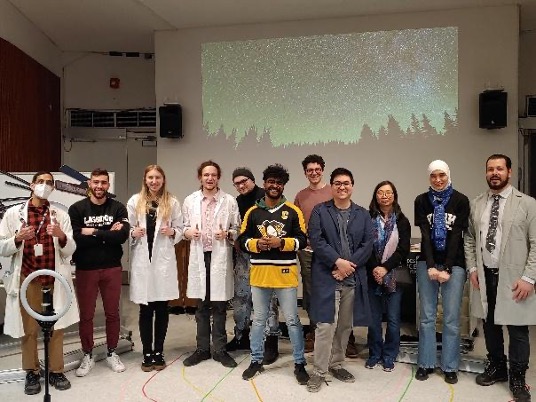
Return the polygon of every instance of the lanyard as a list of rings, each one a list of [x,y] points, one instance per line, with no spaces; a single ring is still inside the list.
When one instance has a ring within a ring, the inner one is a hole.
[[[44,224],[49,211],[49,207],[47,206],[40,223],[39,224],[35,234],[37,240],[37,238],[38,234]],[[23,215],[23,211],[26,205],[27,207],[29,203],[29,202],[26,204],[21,206],[19,210],[19,219],[21,223],[26,224],[26,222]]]

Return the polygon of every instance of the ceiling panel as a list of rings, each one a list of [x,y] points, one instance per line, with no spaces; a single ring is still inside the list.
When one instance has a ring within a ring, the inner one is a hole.
[[[39,0],[8,0],[17,8],[63,51],[128,51],[153,52],[153,31],[162,30],[299,20],[309,19],[332,18],[389,13],[424,11],[510,4],[521,4],[521,22],[523,30],[536,29],[536,0],[319,0]]]

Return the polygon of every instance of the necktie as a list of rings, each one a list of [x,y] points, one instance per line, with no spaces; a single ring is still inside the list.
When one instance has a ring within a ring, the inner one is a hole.
[[[498,193],[493,196],[493,202],[491,208],[489,223],[488,231],[486,239],[486,248],[491,254],[495,248],[496,235],[498,223],[499,213],[499,201],[501,197]]]

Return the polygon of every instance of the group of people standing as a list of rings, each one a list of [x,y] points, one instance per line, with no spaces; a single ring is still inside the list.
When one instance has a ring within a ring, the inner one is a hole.
[[[284,315],[292,345],[296,381],[316,393],[330,376],[347,383],[356,379],[344,366],[345,356],[356,357],[352,327],[367,326],[369,355],[365,365],[369,370],[381,365],[385,372],[393,371],[399,350],[402,287],[397,278],[410,250],[411,225],[399,206],[397,189],[391,181],[382,181],[374,188],[368,210],[352,202],[354,176],[346,167],[333,170],[327,184],[323,180],[325,161],[318,155],[309,155],[301,162],[309,185],[297,194],[292,204],[283,193],[289,178],[288,170],[276,163],[263,170],[263,189],[257,185],[250,168],[236,168],[231,177],[239,194],[236,198],[220,189],[221,168],[215,161],[204,161],[196,171],[201,187],[181,203],[168,192],[165,173],[157,164],[145,168],[141,191],[130,198],[126,207],[109,196],[108,172],[98,169],[90,175],[88,197],[70,206],[68,215],[47,202],[54,180],[50,172],[37,172],[32,181],[32,197],[26,205],[9,209],[0,225],[0,255],[13,257],[13,269],[4,281],[8,295],[5,333],[22,338],[23,369],[27,370],[25,394],[40,393],[40,375],[37,357],[37,324],[20,306],[18,290],[26,275],[40,268],[54,269],[70,280],[70,256],[76,264],[76,304],[56,324],[51,343],[50,383],[59,390],[71,387],[63,372],[62,329],[78,320],[84,357],[75,374],[85,377],[93,367],[93,320],[97,295],[101,294],[106,317],[107,363],[115,373],[126,369],[115,352],[119,336],[122,243],[129,241],[131,250],[130,299],[139,305],[139,326],[143,352],[142,371],[165,369],[164,345],[168,324],[168,301],[178,298],[177,273],[174,245],[182,239],[190,240],[187,297],[198,300],[196,315],[196,350],[182,362],[189,367],[211,358],[230,368],[238,365],[229,352],[242,349],[251,351],[251,363],[241,376],[248,381],[278,358],[279,308]],[[485,372],[475,378],[480,386],[508,380],[515,401],[531,401],[525,378],[530,353],[528,326],[536,323],[534,288],[536,276],[536,201],[510,186],[511,158],[497,153],[486,161],[486,174],[489,190],[470,203],[466,196],[453,189],[448,164],[434,160],[428,167],[429,190],[415,198],[415,224],[421,231],[421,257],[416,270],[420,310],[417,380],[426,380],[435,370],[437,357],[436,324],[439,291],[443,308],[441,367],[446,382],[456,384],[460,357],[460,311],[467,274],[472,287],[471,313],[484,321],[484,333],[489,362]],[[54,288],[54,280],[41,276],[32,282],[26,295],[31,306],[38,310],[42,288]],[[303,286],[303,304],[310,321],[309,332],[304,335],[297,309],[300,266]],[[228,344],[225,326],[227,301],[234,298],[234,337]],[[304,352],[315,350],[313,375],[307,373]],[[505,356],[501,325],[507,325],[510,337],[509,356]],[[61,305],[64,292],[54,291],[54,303]],[[381,328],[384,315],[387,319],[385,336]]]
[[[106,318],[107,365],[116,373],[126,370],[115,350],[118,344],[120,332],[120,315],[119,308],[122,280],[122,244],[129,238],[130,228],[127,211],[124,205],[110,197],[108,192],[110,185],[108,171],[96,168],[88,181],[88,196],[72,205],[67,213],[49,202],[48,198],[54,189],[54,178],[50,172],[40,171],[35,174],[30,185],[32,191],[30,200],[19,206],[14,206],[7,210],[0,224],[0,254],[13,260],[3,279],[7,294],[4,333],[16,338],[21,338],[22,368],[27,372],[24,391],[29,395],[40,393],[42,372],[39,364],[37,344],[39,325],[22,307],[20,289],[22,283],[33,272],[43,269],[53,270],[60,274],[77,293],[68,311],[54,325],[50,343],[49,375],[48,382],[58,390],[70,389],[71,383],[64,375],[63,330],[79,321],[79,333],[84,355],[80,366],[76,371],[77,376],[86,376],[96,364],[92,354],[94,345],[93,326],[97,297],[100,292]],[[40,313],[44,292],[53,292],[53,306],[65,306],[68,292],[51,276],[38,276],[29,283],[25,296],[31,308]],[[71,259],[76,263],[76,286],[72,286]]]

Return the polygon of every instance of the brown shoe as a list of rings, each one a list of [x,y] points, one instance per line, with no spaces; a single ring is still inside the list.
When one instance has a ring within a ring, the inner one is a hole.
[[[351,335],[347,345],[345,356],[349,358],[358,358],[358,351],[357,347],[355,343],[355,338],[352,336]]]
[[[305,353],[309,353],[314,351],[314,344],[315,340],[314,333],[308,333],[305,338],[304,351]]]

